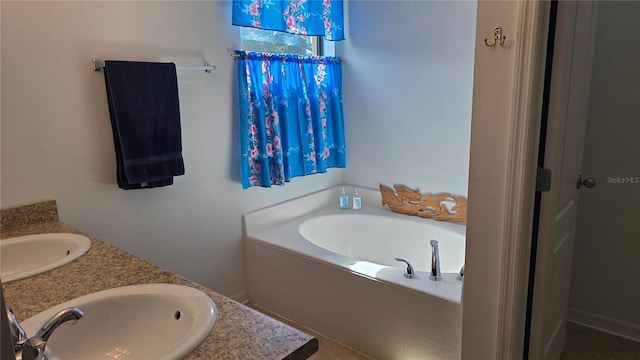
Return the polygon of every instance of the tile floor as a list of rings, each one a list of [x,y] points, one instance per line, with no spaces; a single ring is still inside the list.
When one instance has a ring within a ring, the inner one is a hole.
[[[567,323],[567,333],[564,353],[560,360],[640,360],[640,342],[636,342],[602,332],[570,322]]]
[[[259,311],[301,330],[315,337],[319,340],[319,350],[308,359],[310,360],[371,360],[371,358],[360,353],[346,346],[298,324],[292,322],[264,309],[250,303],[246,305]]]
[[[568,322],[565,350],[560,360],[640,360],[640,342],[636,342],[605,333],[573,323]],[[370,360],[372,359],[350,348],[299,325],[254,305],[247,304],[253,308],[310,334],[316,337],[319,341],[319,351],[308,359],[312,360]]]

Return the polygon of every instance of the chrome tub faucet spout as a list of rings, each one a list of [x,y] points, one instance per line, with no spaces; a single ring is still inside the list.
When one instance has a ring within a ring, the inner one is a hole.
[[[27,339],[24,331],[18,322],[11,310],[7,307],[7,315],[9,319],[10,332],[14,343],[14,350],[17,360],[46,360],[45,351],[47,341],[53,332],[62,324],[73,321],[73,323],[82,318],[84,314],[82,310],[76,307],[70,307],[60,311],[46,322],[37,332],[33,337]]]
[[[439,256],[438,241],[436,240],[430,240],[431,250],[431,269],[429,279],[433,281],[441,281],[442,279],[440,268]]]

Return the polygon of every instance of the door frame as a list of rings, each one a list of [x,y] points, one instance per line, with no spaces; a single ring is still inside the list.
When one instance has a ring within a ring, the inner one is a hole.
[[[474,67],[474,88],[471,139],[471,156],[469,174],[469,198],[466,253],[466,268],[463,299],[462,359],[521,359],[523,356],[530,254],[533,225],[537,167],[550,6],[549,1],[533,1],[507,2],[478,0],[478,18],[476,32],[476,55]],[[506,34],[513,32],[512,39],[504,48],[487,49],[481,40],[488,27],[503,23]],[[499,97],[505,102],[495,105],[510,109],[499,111],[486,104]],[[495,131],[495,127],[507,127],[506,132]],[[488,128],[494,128],[495,134],[487,135]],[[500,69],[493,68],[491,62],[500,64]],[[492,72],[491,76],[482,75],[488,71]]]
[[[550,52],[553,63],[553,75],[549,76],[549,90],[551,97],[547,102],[548,112],[548,129],[542,129],[550,141],[540,141],[539,164],[553,169],[555,178],[549,192],[536,197],[539,208],[539,222],[532,238],[532,251],[537,251],[538,259],[532,253],[529,299],[533,316],[529,324],[531,347],[526,346],[524,356],[533,359],[559,357],[564,345],[572,262],[575,237],[575,225],[580,194],[575,185],[576,178],[581,172],[589,97],[591,85],[591,72],[595,47],[598,10],[598,2],[559,1],[554,3],[557,7],[557,36],[549,43],[554,45],[555,52]],[[554,263],[563,251],[562,246],[566,254],[563,265]],[[566,282],[554,295],[552,283]],[[563,313],[555,313],[557,317],[553,318],[554,308]],[[545,326],[553,326],[553,331],[549,331]],[[570,126],[574,130],[566,134]],[[562,235],[556,232],[562,230]],[[555,269],[560,265],[560,271]]]
[[[499,148],[501,144],[491,144],[485,140],[482,127],[491,124],[483,117],[493,115],[484,109],[473,112],[472,131],[472,161],[470,166],[469,213],[467,251],[467,268],[463,301],[474,305],[464,307],[462,358],[518,359],[523,357],[530,258],[533,226],[537,167],[543,100],[544,75],[546,66],[546,53],[550,6],[548,1],[519,1],[517,11],[501,13],[500,10],[511,5],[498,2],[479,0],[477,32],[478,41],[486,32],[486,26],[492,21],[497,24],[514,20],[517,24],[511,49],[503,49],[507,55],[509,50],[516,52],[506,56],[513,56],[513,71],[507,74],[494,74],[497,80],[506,78],[512,85],[511,92],[493,93],[493,97],[504,94],[511,109],[507,119],[502,119],[502,123],[509,126],[506,148]],[[485,165],[478,162],[489,161],[490,154],[504,155],[503,174],[494,174],[484,180],[473,176],[477,168]],[[499,227],[498,238],[487,239],[494,234],[481,235],[477,229],[486,229],[478,224],[486,219],[487,205],[494,205],[493,211],[501,211],[500,221],[494,225]],[[488,56],[479,52],[486,51],[481,44],[476,46],[476,72],[481,71]],[[474,84],[474,107],[492,96],[476,92],[477,85]],[[504,189],[491,188],[491,183],[499,180],[502,175],[504,179]],[[477,122],[480,134],[475,146],[473,122]],[[484,146],[492,149],[474,157],[474,151]],[[497,251],[497,267],[486,266],[491,262],[496,262]]]
[[[503,267],[498,306],[501,310],[498,320],[497,359],[517,359],[523,357],[526,322],[528,287],[532,234],[534,227],[536,184],[542,113],[548,38],[551,4],[547,1],[523,1],[520,13],[519,40],[521,45],[517,51],[512,120],[516,121],[509,139],[509,157],[507,171],[507,194],[505,204],[504,244],[502,258]]]
[[[465,279],[463,293],[462,359],[499,359],[510,360],[522,358],[523,352],[530,250],[533,225],[537,164],[550,3],[546,1],[505,2],[485,0],[478,0],[472,121]],[[486,48],[483,41],[489,27],[501,25],[509,37],[504,47]]]

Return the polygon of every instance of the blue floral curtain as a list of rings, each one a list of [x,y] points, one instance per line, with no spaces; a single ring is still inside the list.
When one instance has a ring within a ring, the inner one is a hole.
[[[293,177],[326,172],[327,168],[346,166],[345,140],[342,103],[341,62],[338,57],[303,57],[295,55],[278,55],[236,51],[239,56],[237,61],[241,147],[241,174],[243,187],[282,185]]]
[[[270,30],[281,31],[299,35],[323,36],[328,40],[344,40],[343,5],[342,0],[233,0],[232,24]]]

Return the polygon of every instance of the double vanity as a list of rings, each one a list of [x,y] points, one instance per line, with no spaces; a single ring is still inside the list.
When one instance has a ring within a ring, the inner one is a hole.
[[[29,338],[60,310],[76,307],[80,309],[79,320],[74,325],[64,324],[54,331],[47,346],[49,359],[82,358],[106,358],[219,359],[306,359],[318,350],[318,341],[314,337],[247,307],[237,302],[156,266],[93,237],[81,233],[73,227],[58,221],[55,201],[50,201],[18,208],[2,210],[3,274],[3,295],[7,303]],[[39,274],[39,269],[25,268],[28,259],[15,262],[19,253],[32,253],[31,263],[54,264]],[[18,277],[20,272],[27,274],[25,278]],[[37,252],[47,245],[47,251]],[[91,244],[81,242],[83,237]],[[55,257],[62,250],[62,256]]]

